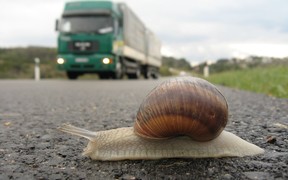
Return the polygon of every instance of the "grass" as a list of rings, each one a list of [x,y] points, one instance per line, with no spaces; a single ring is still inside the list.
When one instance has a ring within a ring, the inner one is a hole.
[[[213,83],[222,85],[239,89],[247,90],[259,93],[263,93],[267,95],[282,98],[288,98],[288,66],[272,66],[268,67],[259,67],[252,69],[248,69],[233,71],[224,72],[211,75],[207,80]]]

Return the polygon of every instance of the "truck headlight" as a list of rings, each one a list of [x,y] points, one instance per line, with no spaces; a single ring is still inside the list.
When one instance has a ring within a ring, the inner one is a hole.
[[[112,63],[112,59],[108,58],[103,58],[102,60],[103,64],[111,64]]]
[[[58,64],[64,64],[65,60],[62,58],[58,58],[57,61]]]

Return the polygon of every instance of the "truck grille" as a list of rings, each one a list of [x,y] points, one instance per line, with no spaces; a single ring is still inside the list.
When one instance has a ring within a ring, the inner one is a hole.
[[[80,53],[93,52],[98,50],[99,49],[98,45],[99,46],[97,41],[73,41],[69,43],[69,49],[73,52]]]
[[[94,65],[92,64],[74,64],[70,65],[70,68],[75,69],[93,69],[94,67]]]

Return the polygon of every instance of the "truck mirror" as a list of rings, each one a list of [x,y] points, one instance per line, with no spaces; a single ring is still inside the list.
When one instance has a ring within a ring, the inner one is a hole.
[[[59,21],[60,20],[56,19],[55,24],[55,31],[58,31],[59,29],[58,24],[59,26]]]

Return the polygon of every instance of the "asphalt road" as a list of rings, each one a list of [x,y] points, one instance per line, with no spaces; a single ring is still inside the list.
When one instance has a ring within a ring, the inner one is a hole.
[[[140,179],[288,179],[288,99],[279,99],[263,95],[221,87],[219,87],[227,99],[229,106],[229,124],[225,129],[265,149],[265,153],[259,156],[239,158],[173,159],[106,162],[94,161],[81,155],[83,149],[87,144],[88,140],[60,132],[56,128],[60,125],[67,122],[83,128],[96,131],[128,126],[132,126],[135,115],[142,100],[150,90],[164,80],[141,80],[135,81],[129,80],[117,81],[109,80],[105,81],[91,80],[72,81],[64,80],[47,80],[36,82],[29,80],[0,80],[0,179]]]

